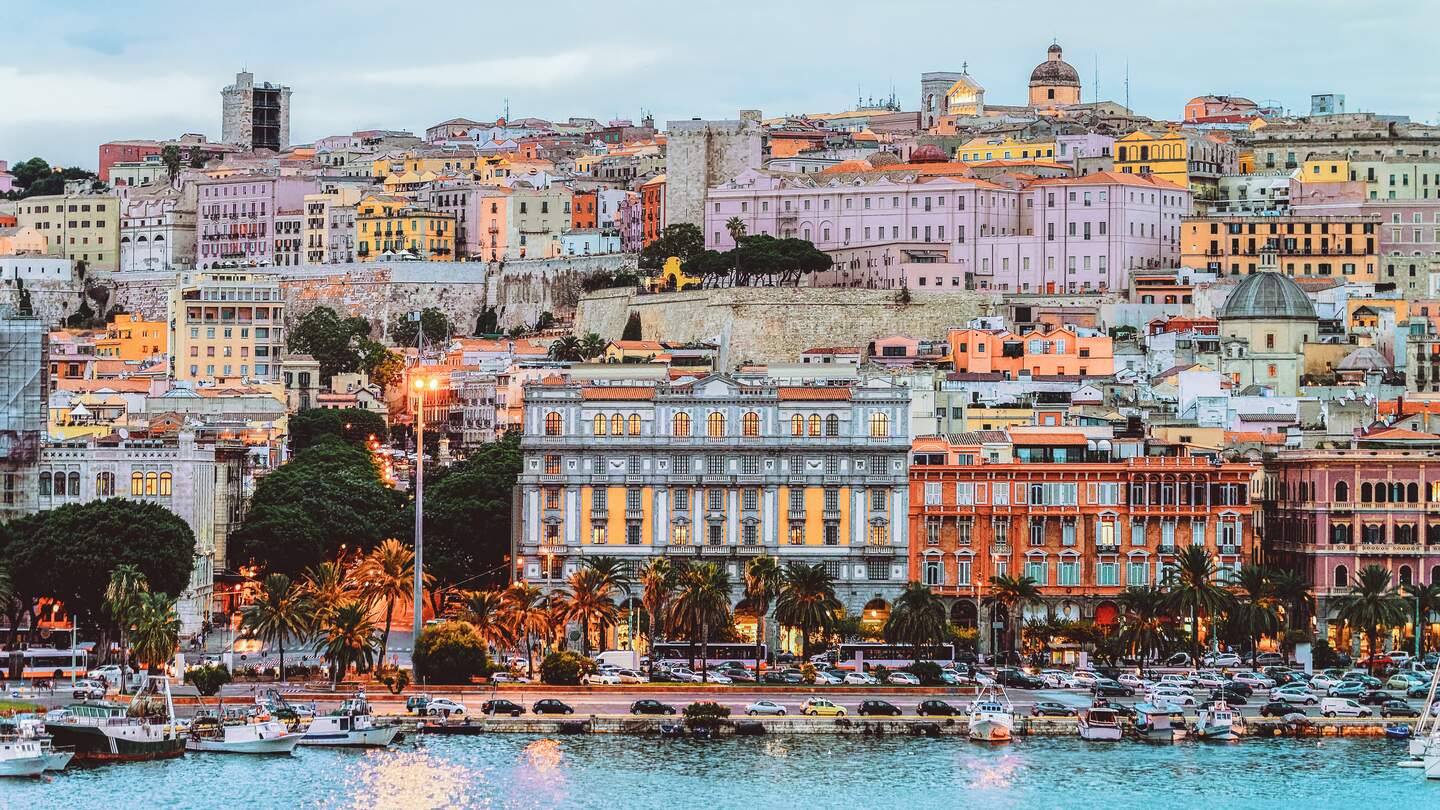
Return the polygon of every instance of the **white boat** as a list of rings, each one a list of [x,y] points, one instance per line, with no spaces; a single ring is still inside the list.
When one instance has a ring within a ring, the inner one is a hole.
[[[1158,705],[1146,702],[1135,705],[1136,719],[1131,729],[1131,735],[1143,741],[1162,742],[1174,742],[1185,738],[1186,731],[1182,723],[1177,725],[1172,718],[1178,710],[1170,705]]]
[[[1013,733],[1014,719],[1013,706],[1001,687],[986,687],[971,705],[968,726],[968,735],[971,740],[993,742],[1011,740]]]
[[[1197,739],[1212,741],[1231,741],[1238,740],[1243,730],[1243,723],[1238,714],[1223,701],[1215,701],[1199,710],[1193,731]]]
[[[303,745],[346,746],[351,747],[384,747],[392,743],[400,730],[399,725],[376,725],[367,702],[362,697],[344,701],[336,712],[314,718],[299,742]]]
[[[1421,708],[1421,717],[1416,723],[1409,744],[1409,752],[1412,758],[1422,759],[1428,756],[1440,757],[1440,715],[1440,710],[1437,706],[1437,688],[1440,684],[1440,666],[1437,666],[1431,680],[1430,688]]]
[[[1079,735],[1082,739],[1098,741],[1119,741],[1122,737],[1122,732],[1117,711],[1098,699],[1091,707],[1080,710],[1078,714]]]
[[[53,721],[47,719],[45,730],[62,748],[73,749],[76,760],[104,762],[147,761],[180,757],[185,753],[184,729],[176,722],[168,680],[153,676],[145,690],[162,699],[163,714],[157,713],[149,717],[131,717],[130,710],[136,705],[134,700],[129,705],[102,701],[88,701],[70,706],[64,715]],[[144,695],[137,695],[136,700],[144,699]]]
[[[19,736],[24,739],[34,740],[39,743],[42,753],[46,758],[46,771],[63,771],[74,755],[74,751],[56,749],[53,743],[53,738],[45,732],[45,727],[43,719],[36,717],[17,717],[16,726]]]
[[[46,769],[47,759],[38,741],[8,735],[0,740],[0,776],[32,777],[41,775]]]
[[[304,733],[292,731],[282,723],[265,715],[254,715],[242,710],[238,712],[231,710],[221,717],[211,714],[198,716],[192,721],[186,747],[190,751],[251,754],[290,754],[302,738]]]

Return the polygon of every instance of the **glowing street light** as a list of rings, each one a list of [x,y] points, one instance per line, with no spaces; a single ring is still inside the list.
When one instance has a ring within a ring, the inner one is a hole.
[[[412,386],[417,394],[416,429],[416,477],[414,561],[414,578],[412,599],[413,625],[412,650],[423,629],[423,464],[424,408],[426,391],[438,391],[439,380],[436,376],[412,378]]]

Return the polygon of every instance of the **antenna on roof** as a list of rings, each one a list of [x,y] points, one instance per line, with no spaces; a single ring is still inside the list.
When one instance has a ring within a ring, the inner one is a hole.
[[[1125,77],[1124,81],[1125,95],[1125,106],[1128,114],[1134,114],[1131,110],[1130,103],[1129,64],[1128,66],[1128,58],[1125,65]]]

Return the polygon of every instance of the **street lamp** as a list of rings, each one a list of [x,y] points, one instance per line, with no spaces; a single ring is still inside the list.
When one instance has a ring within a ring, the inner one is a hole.
[[[416,456],[415,530],[414,549],[414,578],[412,604],[414,617],[413,626],[412,651],[423,629],[423,462],[424,408],[426,391],[438,390],[438,377],[414,377],[413,386],[417,396],[416,439]]]

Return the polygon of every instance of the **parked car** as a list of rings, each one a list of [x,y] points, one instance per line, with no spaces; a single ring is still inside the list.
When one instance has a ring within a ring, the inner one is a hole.
[[[772,701],[762,699],[751,703],[746,709],[746,714],[750,716],[764,715],[781,716],[786,715],[786,709],[782,706]]]
[[[1256,656],[1254,663],[1258,666],[1264,667],[1267,666],[1282,666],[1286,664],[1285,656],[1275,652],[1263,652]]]
[[[1311,689],[1319,691],[1324,691],[1339,683],[1339,680],[1324,673],[1318,673],[1311,677],[1309,684]]]
[[[1157,683],[1158,686],[1186,689],[1188,690],[1196,685],[1193,679],[1189,675],[1176,673],[1169,673],[1161,676]]]
[[[1415,684],[1422,683],[1421,679],[1417,676],[1409,673],[1398,673],[1384,682],[1383,689],[1405,692],[1409,690]],[[1428,680],[1423,682],[1428,685]]]
[[[1397,666],[1404,666],[1410,662],[1411,658],[1411,653],[1401,650],[1393,650],[1388,654],[1391,664]]]
[[[708,670],[702,681],[710,683],[724,685],[728,685],[734,682],[726,673],[716,670]]]
[[[1148,702],[1159,705],[1192,706],[1196,704],[1196,700],[1190,692],[1162,686],[1158,686],[1147,695]]]
[[[1279,701],[1293,704],[1314,705],[1319,703],[1319,698],[1307,689],[1302,687],[1286,686],[1270,690],[1269,697],[1271,701]]]
[[[1251,671],[1240,671],[1231,676],[1231,680],[1237,683],[1242,683],[1252,688],[1258,688],[1269,689],[1276,686],[1276,682],[1272,679],[1260,673]]]
[[[863,672],[847,672],[843,679],[843,683],[847,685],[878,685],[878,681],[875,677]]]
[[[1238,706],[1244,706],[1248,704],[1249,698],[1247,695],[1223,689],[1213,690],[1210,694],[1210,701],[1223,701],[1231,705]]]
[[[1081,688],[1090,688],[1100,676],[1096,673],[1089,670],[1078,669],[1073,672],[1071,676]]]
[[[1247,684],[1234,681],[1227,681],[1221,688],[1224,692],[1239,694],[1246,697],[1251,697],[1254,693],[1254,688]]]
[[[631,705],[630,712],[633,715],[673,715],[677,712],[675,708],[654,699],[643,699],[634,701]]]
[[[733,682],[754,683],[758,681],[755,676],[750,670],[743,668],[720,668],[717,671],[722,673]]]
[[[1031,716],[1074,717],[1077,713],[1075,709],[1053,701],[1042,701],[1037,703],[1032,707]]]
[[[1118,683],[1139,691],[1145,691],[1156,686],[1154,682],[1144,679],[1132,673],[1123,673],[1114,678]]]
[[[1062,670],[1051,669],[1041,670],[1040,677],[1048,688],[1076,688],[1079,684],[1078,680],[1072,675]]]
[[[822,698],[809,698],[802,705],[800,714],[810,716],[835,716],[842,717],[846,715],[846,710],[830,701]]]
[[[539,715],[546,714],[557,714],[562,715],[573,714],[574,710],[571,706],[558,699],[550,698],[545,698],[534,702],[531,709],[533,714]]]
[[[860,703],[857,711],[860,716],[901,716],[902,712],[898,707],[888,701],[880,700],[865,700]]]
[[[621,684],[636,684],[649,682],[649,680],[644,674],[638,671],[630,669],[620,669],[615,673]]]
[[[583,682],[588,685],[617,685],[622,682],[616,672],[608,672],[598,671],[584,675]]]
[[[509,700],[503,699],[492,699],[484,702],[481,707],[481,713],[486,715],[509,714],[514,717],[518,717],[526,712],[524,707]]]
[[[1362,695],[1355,699],[1360,705],[1368,705],[1379,706],[1387,701],[1403,698],[1403,693],[1397,694],[1389,690],[1381,689],[1368,690]]]
[[[1326,692],[1327,696],[1333,698],[1358,698],[1364,695],[1367,691],[1367,687],[1362,683],[1355,681],[1344,681],[1330,687]]]
[[[844,683],[844,673],[837,671],[817,670],[815,674],[815,683],[818,685],[840,685]]]
[[[1202,672],[1195,673],[1192,677],[1192,680],[1197,687],[1213,689],[1217,689],[1223,687],[1229,680],[1215,672]]]
[[[72,688],[72,698],[78,700],[103,700],[106,695],[106,687],[105,682],[97,680],[79,680]]]
[[[1421,716],[1421,712],[1411,706],[1408,702],[1401,700],[1387,700],[1380,705],[1379,710],[1381,718],[1398,717],[1410,717],[1417,718]]]
[[[941,699],[927,699],[917,705],[916,714],[920,716],[959,716],[964,713],[958,708]]]
[[[669,674],[672,680],[679,683],[701,683],[701,675],[686,667],[674,667],[669,670]]]
[[[1347,716],[1354,717],[1372,717],[1372,710],[1360,705],[1354,700],[1341,697],[1326,697],[1321,704],[1321,713],[1327,717]]]
[[[1180,652],[1171,655],[1162,662],[1162,666],[1167,667],[1186,667],[1191,665],[1191,657],[1186,653]]]
[[[1237,667],[1241,665],[1241,660],[1238,655],[1231,653],[1219,653],[1207,657],[1204,662],[1207,666],[1216,667]]]
[[[1095,696],[1131,696],[1135,694],[1134,689],[1109,679],[1097,679],[1090,689]]]
[[[424,708],[423,714],[434,717],[456,715],[464,715],[466,710],[464,705],[453,700],[442,698],[435,698],[428,701]]]
[[[1424,698],[1428,696],[1430,687],[1429,683],[1421,683],[1411,686],[1406,692],[1406,697],[1417,698]]]
[[[1303,711],[1286,702],[1280,701],[1271,701],[1262,705],[1259,710],[1260,716],[1265,717],[1281,717],[1290,714]]]
[[[1027,689],[1044,689],[1046,684],[1043,679],[1036,677],[1017,669],[1009,668],[1003,668],[996,671],[995,679],[1000,685],[1009,687]]]

